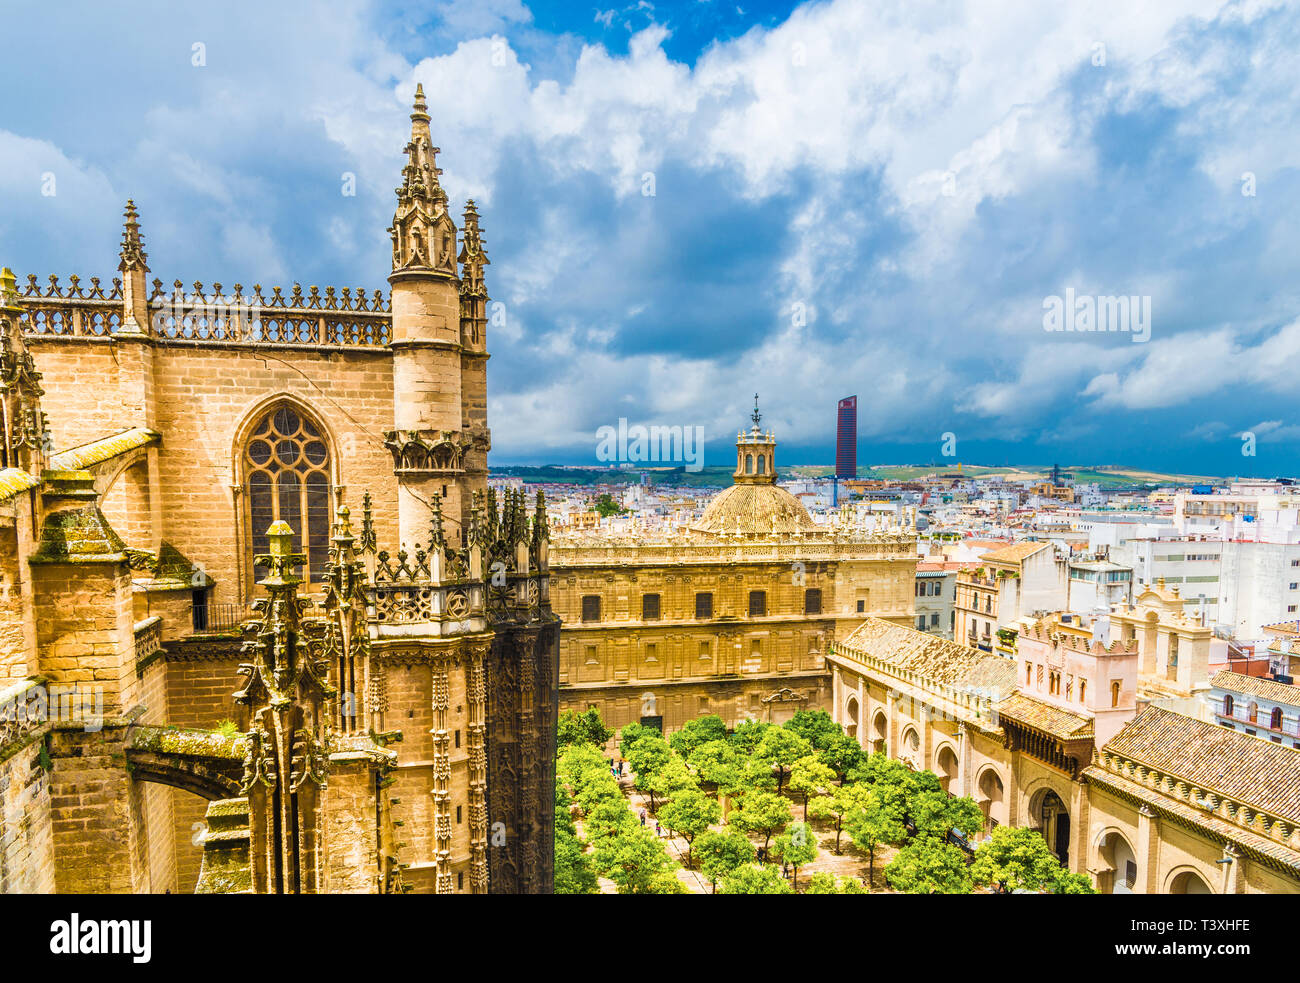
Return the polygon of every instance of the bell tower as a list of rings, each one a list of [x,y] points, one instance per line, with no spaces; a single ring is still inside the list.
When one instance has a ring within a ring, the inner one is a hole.
[[[417,85],[402,183],[396,190],[398,202],[390,232],[392,243],[391,303],[394,362],[394,430],[385,434],[399,484],[399,536],[403,547],[413,549],[427,542],[432,508],[440,500],[448,546],[463,546],[473,491],[485,489],[487,442],[485,387],[475,385],[485,359],[481,322],[471,321],[478,330],[467,344],[463,315],[464,294],[458,272],[457,229],[448,212],[448,196],[439,183],[438,148],[432,145],[427,107],[422,85]],[[466,222],[472,222],[475,244],[469,251],[476,260],[482,251],[477,242],[476,217],[470,209]],[[482,266],[476,264],[474,295],[482,290]]]
[[[756,392],[754,409],[751,415],[751,429],[747,432],[737,432],[737,468],[733,476],[734,484],[775,484],[776,476],[774,456],[776,441],[774,435],[770,430],[765,433],[760,429],[761,415],[758,406],[758,395]]]

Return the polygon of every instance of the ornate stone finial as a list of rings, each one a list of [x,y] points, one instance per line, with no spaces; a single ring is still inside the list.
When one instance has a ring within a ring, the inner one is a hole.
[[[441,495],[435,491],[433,495],[433,502],[431,507],[430,526],[430,552],[432,553],[445,548],[446,544],[441,505]]]
[[[363,497],[363,516],[359,548],[364,552],[374,553],[377,549],[377,539],[372,516],[371,495],[367,490]]]
[[[417,83],[414,99],[413,108],[412,119],[421,118],[427,122],[429,119],[424,91],[421,83]]]
[[[458,258],[464,269],[465,279],[476,281],[473,286],[482,287],[483,267],[490,264],[485,250],[480,225],[480,219],[474,200],[470,198],[466,204],[463,217],[462,248]],[[467,292],[462,288],[462,295]]]
[[[334,530],[333,540],[340,549],[350,548],[354,542],[350,521],[350,510],[345,504],[336,509],[336,519]]]
[[[305,554],[293,551],[294,532],[287,522],[279,519],[267,529],[268,553],[256,556],[254,560],[255,565],[269,567],[268,576],[260,583],[269,589],[273,587],[295,587],[304,581],[294,571],[306,563]]]
[[[41,473],[53,448],[47,413],[42,412],[40,398],[45,393],[40,385],[41,375],[36,369],[34,360],[23,340],[20,321],[23,312],[13,272],[6,266],[0,273],[0,405],[8,430],[0,439],[0,467],[19,467],[34,475]]]
[[[12,270],[8,267],[4,267],[0,272],[0,309],[7,313],[19,315],[24,311],[19,302],[19,297],[16,285],[16,278]]]
[[[128,199],[124,215],[126,220],[122,240],[118,270],[122,272],[134,272],[145,273],[149,272],[146,255],[143,246],[136,207],[132,199]]]
[[[532,531],[532,544],[535,550],[542,542],[549,540],[550,534],[543,491],[539,489],[536,494]]]

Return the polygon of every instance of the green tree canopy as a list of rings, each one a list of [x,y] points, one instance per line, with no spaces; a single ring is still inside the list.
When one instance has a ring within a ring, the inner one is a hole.
[[[696,777],[687,767],[680,757],[669,751],[662,764],[655,770],[637,770],[636,786],[650,795],[652,812],[657,811],[658,800],[671,797],[683,789],[698,789]],[[634,751],[641,749],[648,738],[644,738],[634,746]]]
[[[841,853],[841,837],[846,818],[856,810],[865,809],[873,800],[872,793],[869,787],[865,785],[847,784],[834,788],[829,795],[811,800],[808,811],[815,819],[833,822],[836,831],[835,854]]]
[[[748,838],[740,830],[725,826],[721,831],[710,830],[702,833],[692,845],[695,856],[699,859],[701,869],[709,878],[716,894],[718,881],[738,868],[751,862],[754,857],[754,849]]]
[[[582,781],[582,776],[589,770],[600,768],[608,772],[608,762],[596,747],[581,742],[559,750],[559,757],[557,763],[557,775],[570,789],[575,790]]]
[[[879,751],[865,758],[848,776],[848,782],[861,783],[871,790],[883,807],[891,811],[901,822],[908,809],[909,799],[917,792],[913,778],[914,772],[901,762],[889,758]]]
[[[869,879],[874,885],[874,865],[876,852],[881,845],[900,843],[906,836],[906,831],[897,810],[868,788],[865,799],[857,802],[844,818],[844,825],[856,846],[869,854]]]
[[[818,855],[816,840],[806,822],[797,822],[790,825],[787,831],[777,836],[773,844],[773,851],[777,858],[791,867],[793,885],[797,890],[798,868],[812,862]]]
[[[601,801],[588,811],[584,818],[584,824],[588,838],[594,843],[602,837],[621,834],[629,831],[635,826],[639,828],[639,824],[627,807],[626,801],[621,796]]]
[[[555,837],[554,894],[582,895],[599,893],[598,881],[589,856],[585,853],[582,841],[569,829],[557,826]]]
[[[779,727],[769,727],[762,735],[752,754],[754,761],[767,763],[777,774],[777,791],[783,787],[784,781],[795,761],[811,753],[812,747],[810,743],[795,732]]]
[[[773,792],[758,790],[746,794],[739,802],[738,806],[729,816],[729,823],[751,834],[764,836],[763,849],[766,852],[772,836],[785,828],[792,818],[788,800]]]
[[[592,504],[593,509],[603,518],[613,515],[619,515],[624,514],[628,511],[625,507],[613,499],[611,494],[607,492],[601,494],[595,498]]]
[[[721,810],[719,804],[712,798],[694,789],[687,789],[673,794],[672,799],[660,810],[659,819],[666,828],[682,836],[688,843],[687,866],[691,866],[693,859],[693,843],[696,838],[707,831],[712,824],[719,821]]]
[[[974,800],[968,797],[950,797],[945,791],[927,788],[923,791],[911,795],[907,802],[908,815],[917,831],[916,835],[946,839],[950,831],[956,830],[968,839],[974,837],[983,827],[985,819],[982,812]]]
[[[716,740],[702,743],[695,747],[688,758],[688,764],[695,770],[701,781],[716,786],[722,794],[730,795],[743,789],[744,759],[728,741]]]
[[[683,727],[671,735],[669,742],[673,750],[689,761],[693,752],[702,744],[718,741],[725,741],[727,737],[727,727],[719,715],[711,714],[687,722]]]
[[[644,735],[651,734],[662,737],[660,730],[654,727],[648,727],[636,722],[632,722],[623,726],[619,732],[619,746],[620,754],[626,759],[627,755],[627,749]]]
[[[581,713],[570,709],[560,716],[557,729],[557,747],[561,750],[566,747],[577,744],[588,744],[602,749],[613,733],[604,723],[597,708],[593,706]]]
[[[988,884],[1004,894],[1020,890],[1056,892],[1059,885],[1067,888],[1063,893],[1093,893],[1090,879],[1085,877],[1089,891],[1078,891],[1080,885],[1064,880],[1078,875],[1070,875],[1052,853],[1046,841],[1038,831],[1025,827],[998,826],[976,850],[970,873],[977,884]]]
[[[603,837],[595,845],[593,856],[595,867],[617,885],[619,893],[630,894],[675,893],[662,875],[666,874],[675,881],[674,871],[676,866],[667,855],[655,833],[635,823],[629,830],[618,835]]]
[[[1097,892],[1090,877],[1085,874],[1066,873],[1059,878],[1052,893],[1061,894],[1096,894]]]
[[[741,754],[751,755],[767,730],[771,729],[773,725],[753,720],[745,720],[736,726],[729,739]]]
[[[664,767],[673,756],[668,744],[659,734],[652,732],[643,734],[633,743],[624,745],[623,754],[636,774],[639,788],[642,780]]]
[[[841,726],[833,721],[829,713],[820,710],[799,710],[784,724],[784,728],[797,734],[811,744],[814,749],[821,750],[831,738],[844,735]]]
[[[836,878],[833,874],[823,871],[819,871],[812,874],[805,889],[805,894],[813,895],[818,894],[825,895],[838,893],[837,889]]]
[[[930,837],[918,838],[898,852],[885,869],[886,877],[891,886],[902,893],[923,894],[967,894],[971,892],[973,884],[964,854],[958,847]]]
[[[834,772],[838,781],[843,784],[854,770],[860,767],[866,756],[856,739],[843,734],[824,736],[817,750],[817,757]]]
[[[790,770],[789,789],[794,793],[800,796],[803,806],[805,822],[808,817],[808,805],[810,796],[821,796],[834,787],[835,775],[831,768],[820,761],[815,755],[809,754],[795,761]]]
[[[719,894],[789,894],[794,893],[792,888],[779,872],[770,866],[748,864],[734,870],[723,878]]]

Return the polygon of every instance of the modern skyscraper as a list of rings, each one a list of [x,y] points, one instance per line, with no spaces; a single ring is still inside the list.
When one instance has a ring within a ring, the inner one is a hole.
[[[856,423],[857,397],[854,395],[840,400],[838,406],[835,478],[840,479],[853,478],[857,477],[856,446],[857,440]]]

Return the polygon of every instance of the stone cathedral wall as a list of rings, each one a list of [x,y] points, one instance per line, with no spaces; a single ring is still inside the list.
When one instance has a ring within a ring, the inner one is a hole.
[[[396,481],[383,435],[393,419],[392,354],[386,350],[295,350],[261,345],[240,347],[33,336],[27,340],[47,389],[43,401],[59,451],[139,425],[163,433],[159,455],[163,537],[216,581],[212,601],[235,604],[241,576],[248,583],[234,531],[245,523],[237,513],[233,459],[240,431],[278,396],[288,395],[310,410],[329,433],[339,483],[345,490],[345,503],[358,515],[365,490],[372,492],[375,523],[382,542],[397,542]],[[153,393],[154,413],[147,417],[136,397],[142,382]],[[149,347],[152,361],[123,356]]]

